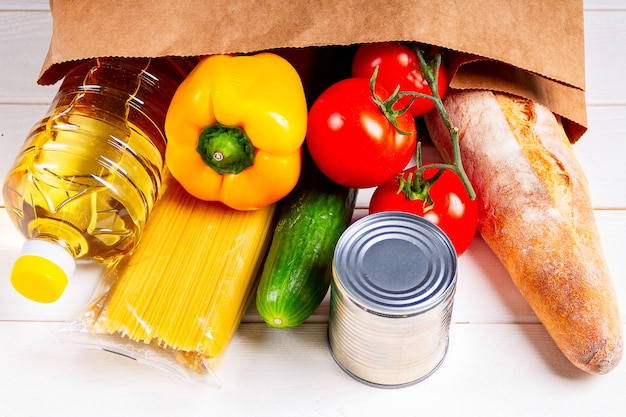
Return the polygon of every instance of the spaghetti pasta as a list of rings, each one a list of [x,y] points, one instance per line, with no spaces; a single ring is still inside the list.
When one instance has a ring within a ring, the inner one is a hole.
[[[237,211],[217,202],[202,201],[188,194],[169,174],[165,180],[165,190],[151,215],[141,240],[132,254],[109,268],[105,278],[111,282],[111,288],[88,311],[90,331],[99,334],[117,334],[129,339],[173,351],[176,357],[191,368],[216,367],[244,314],[254,289],[258,270],[264,258],[271,236],[275,205],[253,211]]]

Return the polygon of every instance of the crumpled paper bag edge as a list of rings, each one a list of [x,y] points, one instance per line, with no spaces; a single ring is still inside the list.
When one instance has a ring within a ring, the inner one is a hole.
[[[549,108],[556,114],[562,117],[564,127],[571,142],[576,143],[588,129],[585,96],[585,91],[579,88],[542,75],[525,70],[508,63],[466,52],[440,46],[446,53],[446,64],[450,78],[450,89],[480,89],[498,91],[518,95],[537,102]],[[86,60],[97,58],[96,56],[86,56],[68,60],[60,60],[52,56],[48,56],[45,62],[52,62],[52,65],[42,67],[37,83],[41,85],[48,85],[56,83],[75,65]],[[507,79],[503,80],[492,74],[487,73],[482,77],[477,77],[475,73],[485,66],[489,66],[507,69],[518,77],[526,78],[522,84],[519,79],[515,80]],[[320,44],[297,47],[285,47],[289,49],[299,49],[332,46],[347,46],[349,45]],[[124,56],[128,58],[144,58],[147,56]],[[187,57],[187,55],[169,55],[167,56]],[[111,55],[115,57],[124,57],[121,55]],[[576,101],[576,105],[572,105],[572,100]],[[249,51],[255,53],[260,51]]]

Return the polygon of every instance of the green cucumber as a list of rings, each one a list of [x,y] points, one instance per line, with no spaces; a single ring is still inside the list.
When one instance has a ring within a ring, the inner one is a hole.
[[[309,317],[320,304],[328,291],[332,272],[332,259],[336,243],[341,235],[350,223],[354,208],[357,190],[345,187],[333,182],[323,175],[315,165],[306,152],[304,152],[302,173],[299,182],[291,193],[280,202],[278,217],[270,246],[263,267],[256,294],[256,305],[258,313],[269,326],[276,328],[291,328],[297,326]]]

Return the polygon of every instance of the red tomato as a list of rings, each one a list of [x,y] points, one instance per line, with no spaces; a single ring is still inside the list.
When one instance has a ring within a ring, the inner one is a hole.
[[[430,196],[434,204],[430,210],[424,212],[425,205],[422,199],[411,200],[406,198],[405,194],[397,192],[399,185],[396,179],[379,186],[373,193],[369,207],[369,213],[385,211],[400,211],[413,213],[429,220],[440,227],[452,242],[458,256],[465,252],[473,240],[477,227],[478,211],[476,201],[470,199],[460,178],[452,171],[448,169],[437,179],[430,189]],[[439,170],[434,168],[425,170],[424,175],[425,180],[430,178]],[[412,167],[404,171],[404,177],[408,179],[408,173],[414,172],[416,168]]]
[[[414,118],[407,112],[397,117],[397,127],[408,135],[398,131],[373,100],[368,78],[348,78],[335,83],[323,92],[313,104],[309,113],[306,143],[311,155],[316,164],[325,175],[335,182],[350,188],[369,188],[383,183],[393,178],[406,167],[414,154],[417,140]],[[388,95],[385,89],[376,84],[375,93],[378,97]]]
[[[370,78],[377,65],[379,69],[376,81],[391,93],[400,85],[400,91],[413,91],[432,96],[432,92],[420,70],[419,61],[415,52],[406,46],[395,42],[365,43],[358,48],[352,62],[352,76]],[[410,108],[413,117],[418,117],[426,113],[434,108],[434,104],[431,100],[424,98],[416,98]],[[445,95],[448,85],[448,77],[445,67],[441,64],[437,81],[438,92],[442,99]],[[405,107],[409,104],[411,97],[403,97],[396,108]]]

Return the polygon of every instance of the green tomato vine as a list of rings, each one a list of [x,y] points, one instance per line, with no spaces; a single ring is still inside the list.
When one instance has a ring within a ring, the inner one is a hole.
[[[438,90],[437,82],[442,59],[441,54],[436,53],[430,61],[426,61],[423,53],[418,44],[414,48],[420,64],[420,69],[432,92],[432,96],[414,92],[401,92],[398,96],[409,95],[427,98],[433,102],[437,111],[449,133],[451,138],[452,148],[453,153],[452,158],[452,163],[431,164],[426,167],[430,168],[450,169],[455,172],[462,181],[471,200],[476,199],[476,194],[463,166],[461,155],[458,129],[452,122],[446,110]],[[422,173],[427,168],[421,164],[420,145],[417,148],[418,155],[417,162],[418,164],[416,173]]]
[[[421,142],[417,142],[416,155],[416,171],[405,179],[402,173],[398,174],[397,179],[399,183],[398,193],[403,192],[408,200],[419,199],[425,201],[425,211],[432,208],[433,203],[428,191],[446,169],[453,170],[461,180],[471,200],[476,199],[476,194],[463,166],[461,155],[459,139],[459,132],[452,122],[446,110],[441,96],[438,90],[439,71],[442,63],[442,57],[440,53],[435,54],[427,61],[422,50],[418,44],[414,44],[413,48],[419,61],[420,69],[433,95],[428,95],[413,91],[399,91],[399,85],[389,97],[384,101],[373,92],[378,72],[377,66],[370,80],[370,88],[373,99],[397,131],[402,134],[411,134],[398,129],[396,118],[406,112],[416,98],[424,98],[432,101],[451,137],[453,155],[451,163],[434,163],[426,166],[422,165]],[[413,97],[408,105],[400,109],[393,108],[397,101],[406,96]],[[425,169],[439,169],[438,173],[427,181],[423,176]]]

